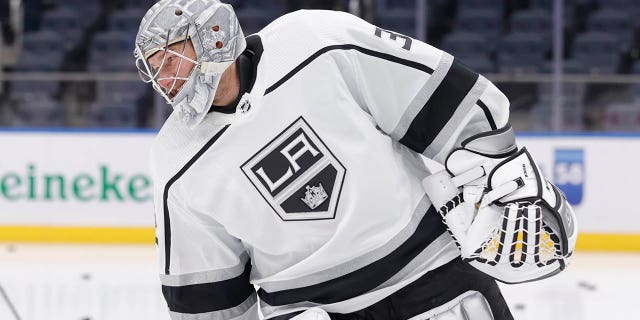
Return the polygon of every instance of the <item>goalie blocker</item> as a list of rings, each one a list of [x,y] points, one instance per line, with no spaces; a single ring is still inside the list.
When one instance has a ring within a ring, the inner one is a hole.
[[[434,174],[422,180],[424,188],[460,249],[462,258],[476,268],[498,280],[507,283],[517,283],[538,280],[556,274],[565,268],[573,252],[577,238],[577,228],[575,215],[564,195],[558,188],[543,177],[533,158],[525,148],[518,150],[512,128],[508,125],[501,129],[472,136],[461,143],[461,147],[453,150],[445,161],[446,170]]]

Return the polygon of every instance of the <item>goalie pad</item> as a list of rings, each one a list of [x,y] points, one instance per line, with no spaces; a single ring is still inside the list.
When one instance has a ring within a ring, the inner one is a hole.
[[[451,153],[445,163],[447,170],[434,174],[423,181],[425,190],[438,210],[461,251],[461,256],[475,267],[501,281],[511,283],[530,281],[550,276],[564,269],[573,251],[577,237],[577,229],[574,213],[560,190],[545,179],[526,148],[517,150],[512,128],[506,127],[500,130],[475,136],[464,141],[461,147]]]

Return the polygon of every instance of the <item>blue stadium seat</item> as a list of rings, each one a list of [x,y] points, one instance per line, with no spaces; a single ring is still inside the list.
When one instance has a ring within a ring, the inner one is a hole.
[[[636,0],[599,0],[598,3],[599,7],[603,9],[609,9],[626,10],[640,6],[640,2]]]
[[[64,57],[63,40],[60,34],[52,31],[39,31],[24,34],[22,45],[22,50],[20,54],[17,58],[17,62],[14,68],[18,71],[56,71],[60,69]]]
[[[378,25],[382,28],[387,30],[392,31],[412,37],[415,37],[415,15],[414,11],[403,9],[395,9],[391,10],[385,10],[380,13],[378,17],[379,21]]]
[[[587,70],[592,73],[615,73],[618,71],[620,62],[620,54],[619,47],[616,40],[606,33],[594,32],[588,32],[577,35],[573,47],[573,58],[579,61],[585,65]]]
[[[479,73],[483,74],[494,73],[496,72],[496,66],[494,61],[486,57],[481,56],[473,57],[457,57],[463,64],[467,66],[472,70]]]
[[[113,128],[133,128],[137,127],[139,122],[138,115],[138,106],[132,102],[127,103],[114,101],[100,101],[100,100],[93,103],[90,108],[90,122],[93,126]]]
[[[226,0],[223,2],[229,4],[233,6],[234,10],[237,10],[241,5],[243,1],[244,0]]]
[[[109,20],[109,30],[116,31],[131,33],[136,33],[138,29],[141,20],[145,13],[145,11],[141,9],[137,8],[132,8],[113,12]]]
[[[258,32],[268,24],[277,18],[278,16],[268,11],[257,8],[251,8],[249,7],[235,11],[245,36]]]
[[[491,73],[495,72],[495,66],[489,57],[492,48],[488,47],[484,36],[480,34],[460,32],[453,32],[447,35],[446,35],[441,44],[441,48],[453,55],[476,72],[485,73]]]
[[[14,99],[19,99],[30,96],[53,96],[57,94],[60,90],[60,81],[12,81],[11,83],[10,96]]]
[[[496,12],[501,18],[503,10],[503,0],[458,0],[458,12],[459,14],[465,11],[470,10],[488,10]]]
[[[554,10],[553,9],[553,1],[555,0],[529,0],[530,6],[531,8],[536,9],[540,9],[550,11]],[[566,1],[565,4],[565,10],[567,6],[567,5]]]
[[[15,69],[20,71],[43,72],[59,71],[61,69],[64,58],[64,54],[61,52],[57,52],[53,51],[43,55],[26,52],[22,53],[18,59],[18,63],[16,64]]]
[[[483,55],[488,55],[492,49],[487,46],[485,35],[468,32],[453,32],[446,35],[443,39],[441,45],[442,49],[456,56]]]
[[[56,33],[52,32],[40,31],[42,32],[28,33],[24,35],[22,52],[18,56],[17,61],[14,67],[16,71],[25,72],[46,72],[59,71],[63,62],[64,54],[63,50],[60,44],[61,40],[60,36]],[[13,81],[11,84],[10,95],[15,98],[26,95],[52,95],[58,93],[60,86],[59,81]]]
[[[552,20],[550,11],[539,9],[516,11],[511,17],[510,24],[512,33],[520,33],[535,34],[547,37],[550,37],[552,32]],[[548,40],[550,43],[551,39]]]
[[[465,10],[459,13],[456,19],[456,25],[455,30],[457,31],[479,33],[485,36],[491,45],[495,45],[500,34],[502,34],[502,19],[500,13],[494,10],[480,9],[474,10],[468,9],[470,10]]]
[[[609,10],[607,9],[619,10],[624,11],[630,14],[633,18],[640,16],[640,1],[636,0],[600,0],[599,5],[600,9]],[[632,19],[632,23],[635,28],[640,28],[640,19]]]
[[[61,8],[45,13],[43,17],[42,26],[42,30],[44,30],[56,32],[61,35],[64,41],[60,44],[67,50],[72,49],[79,41],[83,34],[83,28],[80,22],[80,14],[74,10],[61,7]]]
[[[133,51],[135,38],[135,34],[115,31],[109,31],[96,34],[90,48],[89,58],[89,65],[94,67],[101,65],[107,65],[112,62],[106,62],[114,57],[122,56],[126,53],[129,54]],[[129,66],[132,62],[127,63]]]
[[[585,64],[581,61],[574,59],[564,59],[562,65],[563,63],[563,69],[564,73],[571,74],[581,74],[588,73],[589,70]],[[553,61],[545,61],[543,68],[543,73],[553,73]]]
[[[636,60],[633,65],[632,68],[631,72],[634,74],[640,74],[640,60]]]
[[[62,44],[63,38],[59,33],[52,31],[38,31],[36,32],[25,33],[23,39],[22,48],[23,52],[26,52],[36,54],[45,55],[50,52],[62,52],[63,50]]]
[[[379,10],[396,9],[403,9],[414,10],[416,6],[416,0],[382,0],[378,2]]]
[[[101,72],[137,72],[131,52],[123,51],[110,56],[108,59],[101,58],[99,54],[92,55],[87,68],[91,71]]]
[[[276,17],[281,15],[285,13],[287,7],[286,0],[244,0],[240,1],[240,5],[244,8],[251,9],[249,8],[264,10],[262,11],[267,11],[272,15],[276,15]]]
[[[575,13],[573,4],[575,4],[575,1],[569,2],[565,0],[565,4],[563,8],[563,12],[564,24],[565,28],[569,29],[573,29],[575,20]],[[540,10],[547,11],[550,15],[551,20],[550,23],[550,28],[552,28],[551,24],[553,19],[552,17],[553,7],[553,0],[529,0],[531,10]]]
[[[18,100],[17,103],[13,125],[23,127],[58,127],[63,125],[63,109],[60,103],[46,96],[29,96]]]
[[[545,40],[545,37],[537,34],[517,33],[511,33],[504,38],[499,47],[498,56],[498,64],[500,72],[531,72],[536,73],[542,70],[546,52],[548,49],[548,44]]]
[[[129,8],[137,8],[144,9],[145,11],[155,4],[158,0],[126,0],[126,6]],[[228,1],[223,1],[226,2]]]
[[[137,101],[146,95],[149,91],[151,87],[150,85],[138,80],[132,81],[102,81],[98,83],[97,93],[98,99],[96,100],[109,100],[123,102],[133,102]]]
[[[72,8],[77,11],[83,13],[79,15],[79,19],[83,27],[87,27],[95,21],[102,8],[101,9],[100,1],[74,0],[56,0],[55,2],[58,7],[68,8]]]
[[[588,21],[588,27],[590,31],[601,32],[609,34],[610,37],[616,38],[621,50],[629,50],[634,39],[634,35],[632,17],[630,13],[623,10],[606,9],[604,10],[600,10],[591,14]]]
[[[0,34],[0,57],[4,57],[3,52],[4,41],[3,36],[1,31]],[[0,62],[0,76],[2,73],[2,62]],[[0,95],[2,92],[2,88],[0,88]],[[2,21],[0,21],[0,26],[2,23]]]

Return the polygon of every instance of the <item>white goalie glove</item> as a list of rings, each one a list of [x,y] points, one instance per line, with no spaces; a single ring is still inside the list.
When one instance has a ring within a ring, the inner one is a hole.
[[[462,147],[452,151],[445,162],[446,170],[431,175],[422,182],[425,190],[461,251],[462,258],[476,268],[502,282],[517,283],[536,280],[552,276],[565,268],[573,252],[577,238],[576,216],[562,192],[543,177],[539,169],[526,148],[517,149],[512,128],[508,126],[502,129],[476,135],[462,142]]]

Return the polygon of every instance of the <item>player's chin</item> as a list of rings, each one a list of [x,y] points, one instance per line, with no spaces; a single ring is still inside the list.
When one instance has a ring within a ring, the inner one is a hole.
[[[180,87],[174,89],[167,94],[170,99],[172,99],[176,96],[177,96],[180,91],[180,90],[182,86],[181,84]]]
[[[171,98],[173,98],[178,95],[178,94],[182,88],[185,82],[185,81],[181,80],[183,81],[178,82],[175,88],[170,92],[168,96]]]

